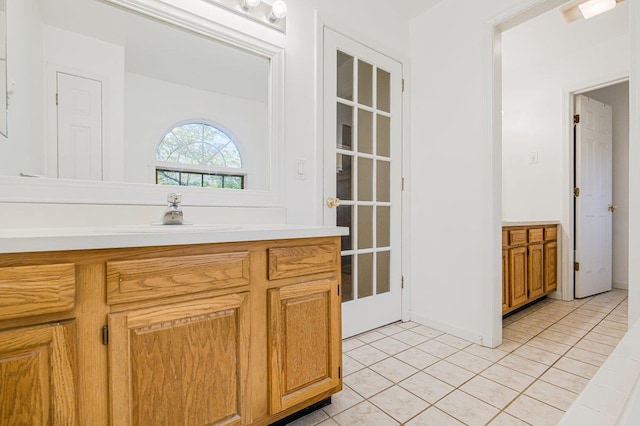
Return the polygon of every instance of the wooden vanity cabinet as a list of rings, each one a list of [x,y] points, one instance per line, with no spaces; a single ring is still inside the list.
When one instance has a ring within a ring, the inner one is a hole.
[[[77,396],[75,384],[75,325],[73,321],[61,323],[53,323],[0,331],[0,425],[77,425]]]
[[[557,225],[536,225],[531,226],[503,227],[503,299],[502,312],[505,314],[517,308],[557,290]]]
[[[162,425],[166,424],[205,425],[213,424],[232,425],[250,423],[250,409],[247,395],[248,361],[250,342],[248,293],[241,293],[128,311],[109,315],[109,357],[111,408],[112,425]]]
[[[296,406],[308,399],[323,399],[341,389],[341,338],[340,295],[339,271],[340,249],[336,244],[277,248],[269,250],[269,275],[270,281],[268,322],[270,403],[270,413],[277,413]]]
[[[283,240],[0,255],[0,425],[19,424],[116,426],[161,424],[202,425],[267,425],[341,390],[340,255],[339,236]]]
[[[280,287],[269,291],[269,340],[271,344],[270,357],[270,411],[276,413],[294,406],[314,396],[321,395],[340,387],[340,342],[335,338],[341,334],[338,309],[339,301],[337,280],[327,279]]]
[[[75,265],[71,263],[51,263],[36,265],[4,265],[0,262],[0,425],[78,425],[76,377],[76,330],[72,312],[75,304],[76,294],[76,284]]]
[[[515,247],[509,249],[509,283],[510,303],[509,308],[524,304],[528,299],[528,295],[527,280],[528,272],[527,247]]]
[[[502,311],[504,312],[508,309],[510,301],[509,286],[509,250],[502,249],[502,272],[503,270],[502,279]]]

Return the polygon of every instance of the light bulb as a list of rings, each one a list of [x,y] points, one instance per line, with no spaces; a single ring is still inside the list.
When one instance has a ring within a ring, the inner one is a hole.
[[[286,3],[282,0],[277,0],[273,3],[271,12],[269,16],[269,20],[273,22],[286,17],[287,11],[287,7]]]
[[[256,7],[260,4],[261,0],[241,0],[240,3],[242,8],[246,11]]]

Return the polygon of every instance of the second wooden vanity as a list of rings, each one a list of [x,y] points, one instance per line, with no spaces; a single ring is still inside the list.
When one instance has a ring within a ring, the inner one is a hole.
[[[502,228],[502,280],[503,286],[502,313],[505,314],[555,291],[557,287],[557,260],[558,256],[557,235],[558,226],[554,224],[540,224],[542,225],[506,226]]]
[[[339,235],[256,241],[0,254],[0,411],[0,424],[107,425],[144,425],[269,424],[341,390],[340,245]]]

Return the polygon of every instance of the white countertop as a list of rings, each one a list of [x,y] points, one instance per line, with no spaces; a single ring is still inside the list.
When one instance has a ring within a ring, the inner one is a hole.
[[[113,248],[154,246],[232,242],[335,236],[348,235],[349,228],[299,225],[198,225],[156,226],[146,225],[85,228],[16,228],[0,229],[0,253],[12,253]]]
[[[544,220],[542,221],[503,221],[502,224],[503,227],[512,226],[527,226],[548,225],[558,225],[562,222],[558,221],[550,220]]]

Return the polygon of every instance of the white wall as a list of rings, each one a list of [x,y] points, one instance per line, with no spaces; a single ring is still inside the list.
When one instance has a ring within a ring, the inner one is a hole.
[[[7,24],[7,37],[11,44],[8,50],[7,76],[10,90],[14,90],[9,100],[9,115],[8,119],[9,137],[0,136],[0,175],[18,176],[20,173],[44,175],[44,164],[43,127],[42,123],[43,111],[39,108],[34,109],[32,105],[42,105],[43,88],[42,71],[42,35],[40,11],[37,0],[8,1],[7,14],[12,17]]]
[[[628,8],[625,2],[612,11],[587,21],[581,20],[568,25],[555,9],[503,33],[502,38],[503,125],[502,158],[502,199],[503,217],[504,221],[563,220],[563,197],[567,197],[564,182],[569,165],[564,154],[570,142],[566,137],[565,121],[568,113],[567,91],[586,88],[622,76],[629,76]],[[532,163],[530,157],[532,152],[537,152],[538,162]],[[569,229],[571,224],[562,222],[563,229]]]
[[[170,83],[131,73],[126,73],[125,82],[126,86],[124,111],[126,118],[124,143],[125,149],[125,182],[155,183],[155,154],[158,143],[171,128],[182,122],[195,119],[203,120],[224,130],[236,141],[243,159],[243,169],[247,173],[247,189],[269,190],[268,106],[264,103],[219,94]]]
[[[412,243],[410,247],[412,296],[411,317],[459,336],[477,341],[489,346],[499,343],[500,332],[495,323],[499,315],[498,290],[500,286],[500,254],[498,241],[500,221],[500,193],[495,186],[494,173],[500,165],[493,156],[495,148],[489,136],[491,125],[488,98],[490,93],[487,86],[492,72],[488,69],[491,49],[489,22],[507,1],[482,1],[443,1],[411,22],[411,74],[413,81],[411,112],[411,168],[412,196],[410,214],[413,218],[411,225]]]
[[[640,118],[640,62],[640,5],[637,1],[629,3],[630,25],[631,59],[630,88],[629,92],[630,100],[630,122],[629,165],[629,259],[638,259],[640,255]],[[629,263],[629,326],[633,325],[640,317],[640,262],[634,261]]]
[[[614,288],[628,288],[629,257],[629,82],[624,82],[607,87],[584,93],[587,96],[612,106],[613,116],[612,126],[613,130],[612,136],[613,144],[613,203],[618,205],[618,209],[613,216],[613,261],[612,268]]]

